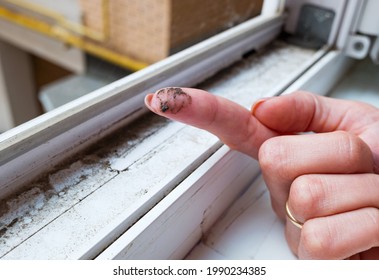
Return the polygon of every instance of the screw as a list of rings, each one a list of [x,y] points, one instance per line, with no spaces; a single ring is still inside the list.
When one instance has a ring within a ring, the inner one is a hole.
[[[358,41],[354,43],[353,47],[355,51],[362,51],[364,47],[364,44],[362,42]]]

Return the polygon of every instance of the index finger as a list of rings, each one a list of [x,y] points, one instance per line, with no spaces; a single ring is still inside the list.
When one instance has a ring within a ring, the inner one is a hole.
[[[145,105],[152,111],[162,116],[194,126],[208,131],[217,136],[220,140],[231,148],[247,154],[255,158],[257,158],[259,148],[264,141],[279,134],[261,124],[253,115],[249,110],[227,99],[212,94],[202,90],[190,88],[176,88],[172,87],[159,90],[154,94],[150,94],[145,97]]]

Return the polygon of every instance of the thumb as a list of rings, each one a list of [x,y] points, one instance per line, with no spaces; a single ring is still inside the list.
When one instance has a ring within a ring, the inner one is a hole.
[[[362,128],[366,127],[372,123],[372,114],[377,115],[377,109],[367,104],[356,102],[336,99],[299,91],[294,93],[277,97],[261,100],[255,103],[252,107],[252,114],[264,125],[282,134],[313,131],[314,132],[330,132],[340,130],[351,132],[357,135],[362,134]]]
[[[297,92],[290,94],[268,99],[264,99],[257,102],[252,106],[252,114],[265,126],[281,134],[287,134],[312,131],[315,132],[331,132],[341,130],[351,133],[361,138],[370,148],[372,152],[375,164],[375,172],[379,174],[379,141],[378,137],[379,131],[379,110],[375,107],[365,103],[354,101],[342,100],[320,96],[305,92]]]
[[[279,134],[261,124],[247,109],[231,101],[221,97],[213,95],[205,91],[191,88],[164,88],[153,94],[150,94],[145,97],[145,105],[152,111],[162,116],[194,126],[208,131],[220,138],[221,141],[233,149],[240,151],[253,157],[257,158],[259,148],[264,141]]]

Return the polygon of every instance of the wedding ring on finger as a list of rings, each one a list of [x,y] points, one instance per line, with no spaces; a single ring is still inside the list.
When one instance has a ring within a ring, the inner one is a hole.
[[[294,225],[300,229],[302,229],[303,225],[303,223],[302,223],[295,218],[292,214],[290,210],[289,211],[288,201],[287,201],[285,206],[286,210],[286,214],[288,218],[292,223]]]

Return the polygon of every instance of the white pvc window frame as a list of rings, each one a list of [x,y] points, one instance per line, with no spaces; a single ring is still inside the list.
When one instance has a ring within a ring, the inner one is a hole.
[[[239,59],[252,48],[258,49],[274,39],[280,31],[284,19],[281,13],[282,1],[274,1],[278,4],[275,14],[265,12],[263,15],[214,37],[150,67],[114,83],[72,103],[66,105],[14,129],[0,136],[1,172],[0,196],[8,195],[28,180],[65,158],[121,126],[137,118],[145,112],[143,108],[143,98],[146,93],[158,88],[175,84],[191,86]],[[168,182],[169,188],[157,193],[148,200],[142,200],[139,208],[130,215],[105,227],[95,238],[66,257],[71,259],[160,258],[183,258],[225,209],[260,172],[257,163],[243,155],[232,151],[218,143],[202,156],[195,165],[191,164]],[[327,91],[347,66],[348,62],[338,50],[325,55],[327,50],[321,50],[306,68],[301,69],[290,79],[268,94],[277,95],[287,88],[317,89],[321,93]],[[330,79],[320,87],[313,79],[317,75]],[[177,232],[180,223],[186,218],[192,222]],[[163,200],[161,195],[170,189],[169,193]],[[29,258],[33,255],[25,254],[24,258]],[[236,188],[227,188],[232,183]],[[76,226],[68,221],[67,226]],[[297,83],[292,83],[301,76]],[[57,258],[65,258],[62,254]],[[174,185],[178,186],[172,191]]]

